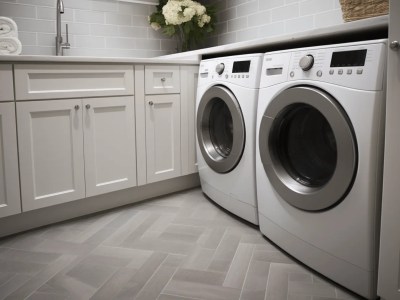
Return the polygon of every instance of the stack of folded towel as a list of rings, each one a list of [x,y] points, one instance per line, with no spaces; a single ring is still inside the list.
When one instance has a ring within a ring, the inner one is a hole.
[[[12,19],[5,17],[0,17],[0,55],[19,55],[22,50],[22,45],[18,38],[18,31],[16,23]]]

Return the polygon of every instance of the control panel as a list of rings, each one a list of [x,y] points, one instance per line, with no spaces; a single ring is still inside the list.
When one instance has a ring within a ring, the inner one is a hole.
[[[218,84],[219,81],[223,82],[232,83],[251,88],[258,88],[259,86],[260,72],[263,54],[250,54],[246,55],[242,55],[217,58],[215,59],[203,60],[200,65],[199,80],[199,84],[213,83]]]
[[[268,53],[264,56],[263,63],[261,83],[261,87],[273,85],[284,81],[305,80],[321,81],[357,89],[368,90],[383,90],[383,84],[384,72],[386,65],[386,40],[371,41],[298,49],[285,51]]]

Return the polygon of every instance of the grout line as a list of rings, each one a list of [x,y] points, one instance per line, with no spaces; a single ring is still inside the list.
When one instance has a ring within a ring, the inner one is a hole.
[[[169,279],[167,283],[166,283],[157,297],[157,300],[162,293],[163,295],[163,292],[168,285],[172,280],[172,279],[180,268],[180,266],[185,262],[183,261],[189,257],[189,255],[187,255],[186,254],[185,259],[182,260],[176,268],[176,269]]]
[[[133,297],[135,298],[140,295],[140,294],[145,288],[151,280],[160,269],[161,268],[163,264],[167,259],[170,255],[169,253],[162,261],[159,265],[155,270],[153,273],[145,283],[140,290],[138,290],[137,294]]]
[[[270,262],[268,270],[267,283],[266,281],[265,293],[264,300],[267,300],[267,297],[268,285],[270,277],[271,269],[272,262]]]
[[[255,249],[255,244],[253,244],[252,254],[250,259],[243,283],[239,297],[239,300],[242,298],[243,293],[245,285],[248,275],[252,260],[253,260]]]
[[[195,298],[186,296],[182,296],[171,293],[160,293],[159,297],[162,294],[168,296],[178,297],[184,299],[199,300],[205,300],[202,298]],[[158,296],[157,300],[159,298]]]

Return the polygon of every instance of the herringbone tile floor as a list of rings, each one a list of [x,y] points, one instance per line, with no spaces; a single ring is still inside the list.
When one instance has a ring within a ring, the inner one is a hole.
[[[172,300],[197,299],[288,300],[357,299],[348,293],[300,265],[271,244],[255,228],[230,215],[204,197],[200,189],[194,189],[91,216],[54,225],[0,240],[0,299],[144,299]]]

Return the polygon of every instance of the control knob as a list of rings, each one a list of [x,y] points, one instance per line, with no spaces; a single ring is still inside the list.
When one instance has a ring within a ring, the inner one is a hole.
[[[216,66],[215,70],[220,76],[223,72],[225,68],[225,67],[224,63],[220,63]]]
[[[300,59],[299,64],[300,68],[304,71],[307,71],[311,69],[314,63],[314,58],[311,54],[307,54]]]

